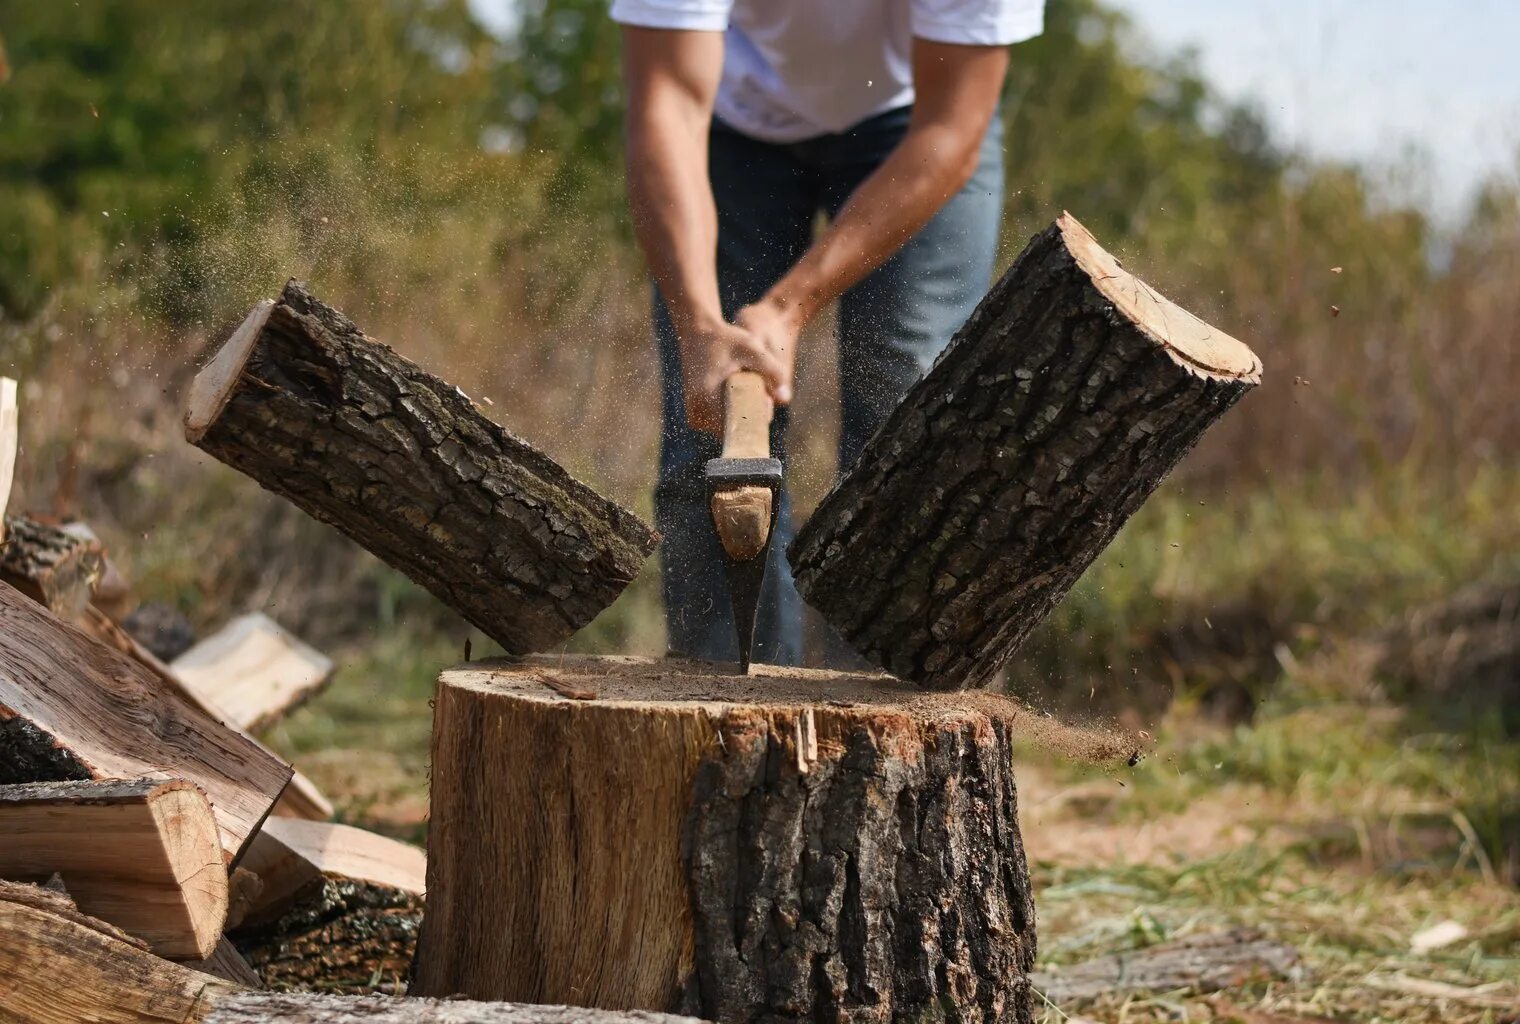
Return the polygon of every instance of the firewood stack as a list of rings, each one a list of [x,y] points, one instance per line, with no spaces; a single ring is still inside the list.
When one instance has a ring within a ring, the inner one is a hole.
[[[102,545],[86,528],[5,514],[16,445],[15,385],[0,388],[0,942],[0,1017],[22,1021],[505,1021],[550,1024],[674,1021],[673,1012],[722,1021],[944,1017],[1030,1022],[1035,927],[1011,755],[1020,709],[1000,693],[925,693],[984,684],[1200,434],[1259,378],[1260,365],[1245,346],[1195,320],[1127,274],[1069,215],[1035,239],[833,493],[791,551],[804,594],[887,675],[759,667],[753,676],[677,660],[532,657],[558,647],[611,603],[643,567],[658,538],[645,524],[494,422],[461,392],[371,338],[296,282],[255,308],[194,381],[185,421],[187,440],[351,538],[425,587],[509,652],[442,673],[435,706],[429,852],[336,822],[322,793],[252,736],[328,683],[333,663],[261,614],[242,617],[165,664],[118,625],[120,574],[107,612],[99,588],[112,571]]]

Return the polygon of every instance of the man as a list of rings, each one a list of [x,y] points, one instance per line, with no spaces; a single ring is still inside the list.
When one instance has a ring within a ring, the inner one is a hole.
[[[985,292],[992,270],[1002,199],[1001,125],[996,115],[1008,62],[1007,46],[1041,32],[1044,0],[613,0],[612,17],[622,25],[627,101],[627,179],[634,224],[656,285],[654,318],[663,378],[663,434],[654,516],[664,539],[662,581],[671,651],[710,660],[733,660],[738,654],[721,560],[707,507],[702,466],[719,452],[722,382],[740,368],[760,372],[776,405],[771,451],[783,460],[798,335],[831,300],[840,298],[841,468],[847,467],[902,394],[928,367]],[[791,665],[801,660],[801,606],[784,555],[792,536],[789,503],[783,494],[757,626],[755,658]],[[814,239],[813,223],[821,212],[830,224]]]

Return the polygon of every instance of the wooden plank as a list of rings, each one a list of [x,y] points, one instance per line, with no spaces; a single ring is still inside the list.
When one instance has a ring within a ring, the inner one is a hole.
[[[6,536],[5,517],[13,485],[19,442],[18,386],[16,381],[7,377],[0,376],[0,543],[4,542]]]
[[[266,727],[320,690],[333,677],[334,662],[259,611],[235,618],[218,631],[200,641],[169,664],[169,668],[184,685],[205,697],[242,729],[255,732]]]
[[[0,783],[125,778],[182,778],[200,787],[212,804],[224,850],[234,858],[268,813],[291,776],[292,769],[247,736],[223,726],[146,666],[92,638],[9,587],[0,586]]]
[[[203,792],[182,780],[143,779],[131,781],[46,782],[0,786],[0,878],[40,882],[57,873],[82,912],[112,923],[146,942],[153,951],[167,957],[207,957],[220,937],[228,908],[228,880],[214,816]]]

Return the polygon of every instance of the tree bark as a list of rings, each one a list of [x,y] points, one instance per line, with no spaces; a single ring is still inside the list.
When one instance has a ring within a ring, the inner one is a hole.
[[[200,787],[212,804],[223,849],[234,859],[269,811],[292,774],[291,768],[247,736],[222,726],[146,666],[102,644],[6,586],[0,584],[0,783],[137,778],[181,778]]]
[[[380,996],[353,997],[272,993],[236,993],[219,998],[203,1024],[264,1024],[274,1020],[290,1024],[700,1024],[692,1018],[640,1012],[615,1012],[574,1007],[492,1003],[458,1000],[409,999]]]
[[[425,856],[419,848],[349,826],[271,818],[252,844],[243,864],[259,876],[264,888],[234,939],[254,970],[268,987],[359,993],[379,990],[404,992],[420,926],[425,878]]]
[[[624,658],[574,658],[475,663],[443,673],[436,697],[426,913],[414,977],[413,992],[685,1012],[725,1022],[951,1020],[1028,1022],[1035,932],[1010,755],[1015,705],[997,694],[930,695],[888,677],[762,667],[741,678],[700,663]]]
[[[637,517],[578,482],[551,459],[485,417],[465,395],[362,333],[354,324],[291,281],[277,302],[260,304],[195,381],[185,422],[188,440],[342,532],[418,582],[512,653],[547,649],[566,639],[612,602],[641,569],[657,538]]]
[[[256,612],[235,618],[218,631],[201,640],[169,664],[169,669],[182,683],[222,710],[238,727],[253,732],[263,730],[320,691],[333,678],[333,661],[293,635],[265,614]]]
[[[23,881],[45,881],[56,872],[83,913],[108,921],[144,941],[160,956],[203,959],[211,954],[219,940],[228,909],[228,879],[214,816],[204,793],[188,782],[145,779],[132,781],[50,782],[0,786],[0,877]]]
[[[44,605],[61,618],[70,621],[77,619],[90,603],[93,588],[104,570],[104,552],[99,543],[25,517],[10,517],[6,522],[6,542],[0,554],[0,580]]]
[[[1261,364],[1245,345],[1199,321],[1123,270],[1069,214],[1035,238],[956,335],[933,369],[905,397],[850,471],[825,498],[788,551],[799,591],[856,649],[893,673],[936,690],[984,685],[1058,602],[1151,492],[1213,422],[1259,381]]]

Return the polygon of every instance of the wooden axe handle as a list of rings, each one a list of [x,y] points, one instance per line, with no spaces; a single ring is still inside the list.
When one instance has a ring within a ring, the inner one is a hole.
[[[724,409],[723,458],[766,458],[770,457],[769,430],[774,407],[762,376],[752,371],[739,371],[728,378],[724,386]],[[757,557],[764,550],[771,528],[773,493],[768,486],[740,486],[713,493],[710,505],[720,542],[731,558],[744,561]]]
[[[722,458],[766,458],[770,457],[769,430],[773,415],[773,404],[761,375],[752,371],[738,371],[727,379],[724,386],[723,446]]]

